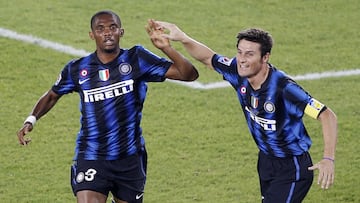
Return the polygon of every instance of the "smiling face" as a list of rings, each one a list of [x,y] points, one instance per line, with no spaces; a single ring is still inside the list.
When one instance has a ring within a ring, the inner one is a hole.
[[[93,19],[91,26],[91,31],[89,34],[91,39],[95,40],[97,49],[97,52],[108,53],[114,53],[118,52],[119,48],[119,43],[120,39],[123,35],[124,31],[121,27],[120,19],[116,17],[116,16],[109,13],[105,13],[97,16]]]
[[[237,48],[237,56],[236,54],[237,66],[238,74],[242,77],[246,77],[250,79],[257,76],[264,68],[267,68],[267,63],[269,59],[269,53],[267,53],[263,56],[261,56],[261,44],[243,39],[239,41]]]

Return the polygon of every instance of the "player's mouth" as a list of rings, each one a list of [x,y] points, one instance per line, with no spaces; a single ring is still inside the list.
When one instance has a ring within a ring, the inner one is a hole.
[[[241,69],[245,69],[249,67],[246,65],[239,65],[240,70]]]
[[[113,40],[109,38],[110,39],[105,39],[104,42],[105,45],[113,45],[114,41],[115,40]]]

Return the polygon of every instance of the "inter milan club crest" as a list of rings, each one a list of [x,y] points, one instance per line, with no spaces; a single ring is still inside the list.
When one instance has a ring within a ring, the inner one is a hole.
[[[126,63],[121,63],[123,64],[120,64],[118,68],[119,68],[119,70],[120,74],[125,75],[126,75],[130,74],[132,70],[132,66],[130,64]]]
[[[253,108],[257,108],[258,106],[258,98],[253,96],[251,96],[251,105]]]
[[[105,81],[107,81],[108,80],[110,75],[109,74],[109,69],[104,69],[106,70],[99,70],[99,76],[100,80]]]
[[[275,111],[275,106],[272,102],[268,101],[264,103],[264,108],[267,113],[274,113]]]

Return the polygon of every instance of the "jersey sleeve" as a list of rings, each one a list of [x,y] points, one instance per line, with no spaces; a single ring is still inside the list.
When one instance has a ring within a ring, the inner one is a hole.
[[[52,90],[56,93],[60,95],[62,95],[70,93],[74,91],[75,87],[75,85],[72,78],[71,69],[71,65],[72,61],[65,66],[59,75],[58,78],[52,87]]]
[[[139,67],[141,67],[141,72],[143,72],[145,80],[148,82],[161,82],[165,80],[166,79],[165,75],[168,70],[173,63],[174,62],[172,62],[165,58],[160,57],[157,55],[151,52],[145,48],[141,46],[137,46],[137,51],[139,59]]]
[[[326,109],[326,106],[314,98],[296,83],[294,81],[288,80],[289,81],[285,87],[284,89],[285,105],[288,111],[291,115],[296,116],[300,118],[301,117],[305,114],[315,119],[317,119],[321,112]]]
[[[237,86],[239,76],[237,72],[237,67],[235,58],[227,58],[227,57],[216,54],[212,57],[212,65],[217,72],[222,75],[223,75],[223,79],[228,81],[228,82],[234,86]]]

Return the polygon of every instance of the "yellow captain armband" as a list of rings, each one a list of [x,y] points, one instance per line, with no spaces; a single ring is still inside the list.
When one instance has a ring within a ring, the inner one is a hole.
[[[311,98],[311,99],[307,105],[306,106],[304,111],[305,113],[306,114],[315,119],[317,119],[319,115],[322,111],[325,106],[325,105],[313,98]]]

